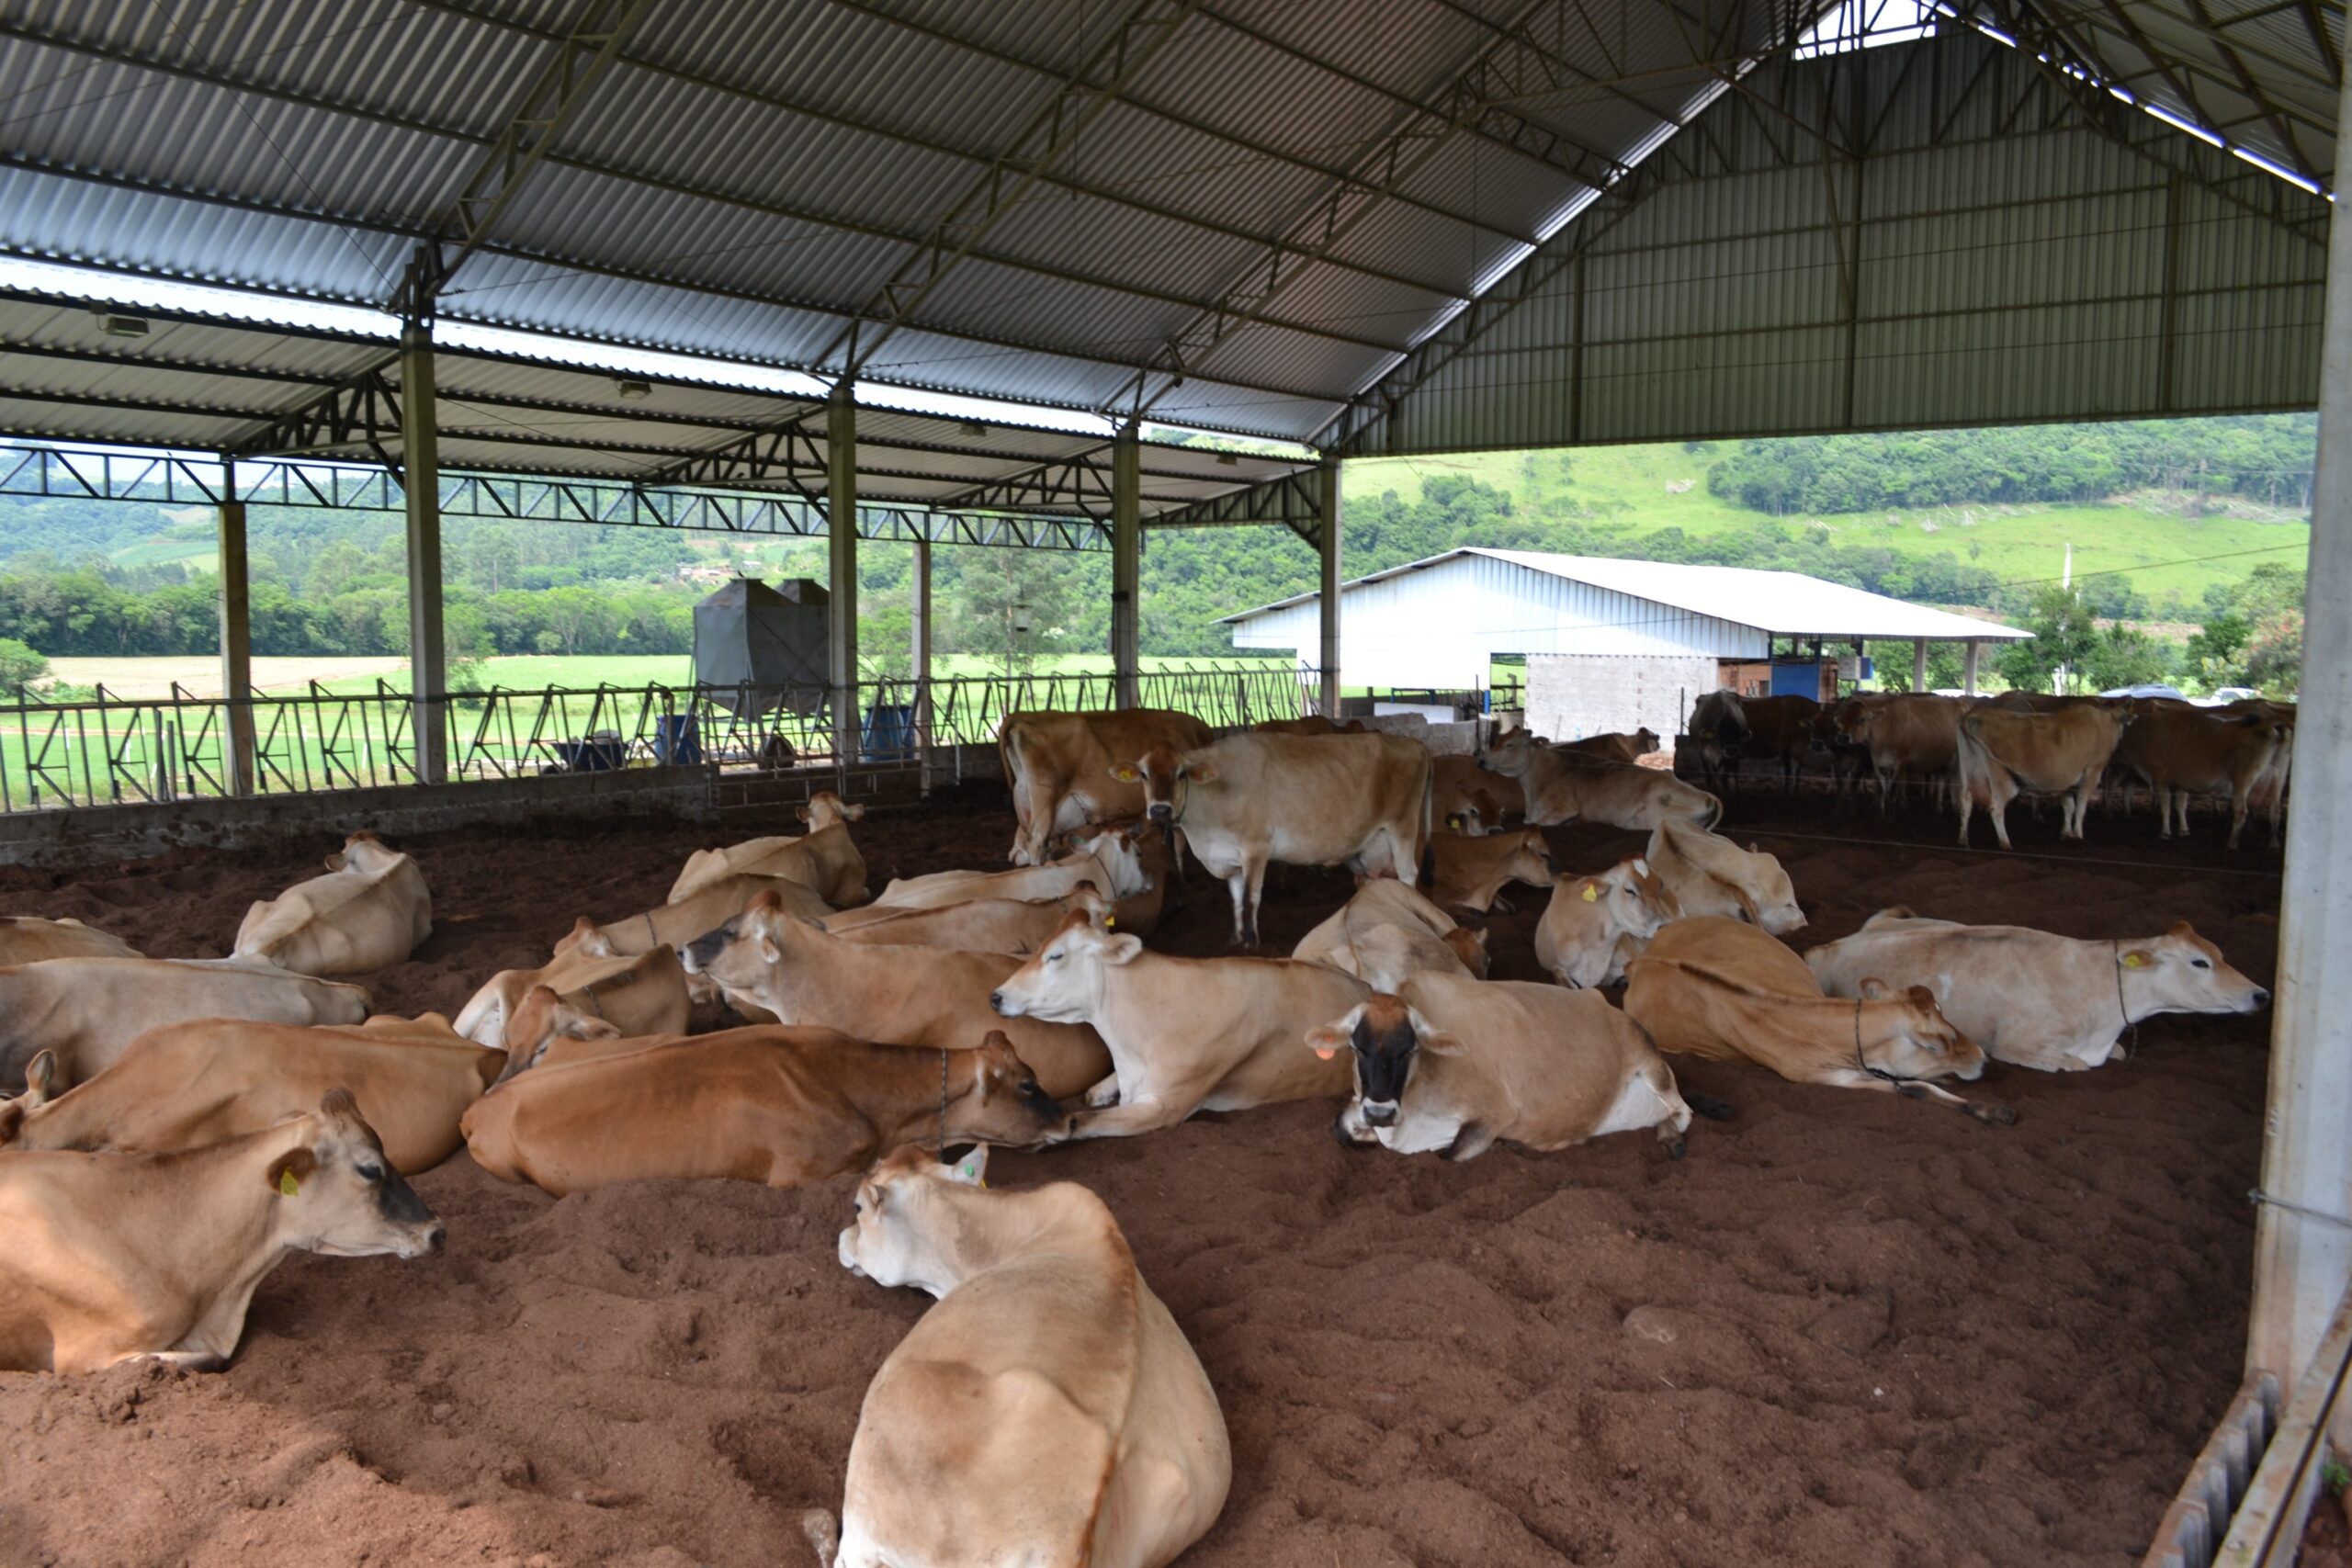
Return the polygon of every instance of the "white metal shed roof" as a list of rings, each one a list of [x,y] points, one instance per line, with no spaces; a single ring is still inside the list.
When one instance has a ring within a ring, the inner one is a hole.
[[[1485,558],[1773,635],[1845,639],[2020,640],[2033,635],[2018,628],[1918,605],[1796,572],[1471,547],[1464,547],[1343,582],[1342,592],[1466,557]],[[1220,624],[1237,624],[1317,600],[1317,593],[1306,593],[1224,617]]]

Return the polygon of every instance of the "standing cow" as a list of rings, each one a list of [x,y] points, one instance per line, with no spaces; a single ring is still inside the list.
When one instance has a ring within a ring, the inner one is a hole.
[[[998,730],[1000,756],[1017,817],[1016,837],[1007,859],[1019,867],[1045,862],[1048,839],[1091,823],[1138,817],[1146,807],[1140,780],[1118,777],[1115,770],[1123,763],[1159,746],[1182,750],[1208,745],[1214,735],[1207,726],[1193,716],[1169,710],[1138,708],[1102,713],[1031,712],[1008,715]]]

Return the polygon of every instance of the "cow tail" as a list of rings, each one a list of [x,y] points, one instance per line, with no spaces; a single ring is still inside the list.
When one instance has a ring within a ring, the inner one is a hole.
[[[831,1568],[839,1553],[839,1526],[834,1515],[825,1509],[807,1509],[800,1516],[800,1526],[804,1537],[817,1555],[820,1568]]]

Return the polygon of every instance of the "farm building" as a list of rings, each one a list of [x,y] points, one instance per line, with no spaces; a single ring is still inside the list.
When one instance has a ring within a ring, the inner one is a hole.
[[[1826,699],[1860,674],[1859,659],[1898,652],[1922,686],[1928,644],[1963,643],[1971,691],[1983,645],[2022,639],[2030,633],[1792,572],[1466,547],[1351,581],[1342,585],[1340,624],[1350,681],[1379,688],[1480,691],[1497,656],[1526,658],[1526,722],[1537,732],[1560,739],[1647,728],[1664,737],[1678,733],[1690,704],[1702,693],[1725,686],[1747,694],[1796,694]],[[1295,649],[1303,669],[1314,666],[1321,596],[1310,592],[1225,617],[1237,649]]]
[[[1396,672],[1341,592],[1340,466],[1358,457],[2320,409],[2292,835],[2268,866],[2018,856],[1998,876],[1909,839],[1849,852],[1792,819],[1789,860],[1851,920],[1890,894],[2116,940],[2156,906],[2256,948],[2277,987],[2270,1018],[2033,1096],[2028,1126],[2002,1145],[1914,1122],[1891,1094],[1821,1112],[1792,1086],[1741,1080],[1763,1111],[1712,1135],[1747,1159],[1563,1175],[1559,1156],[1409,1167],[1339,1153],[1300,1105],[1038,1156],[1008,1189],[1076,1174],[1102,1190],[1235,1404],[1233,1504],[1194,1562],[2114,1562],[2158,1537],[2155,1562],[2284,1563],[2319,1485],[2321,1429],[2352,1439],[2352,215],[2332,200],[2352,137],[2341,0],[264,0],[227,6],[0,1],[0,495],[203,506],[217,517],[221,696],[17,705],[0,719],[0,860],[12,911],[114,923],[155,954],[201,956],[345,827],[433,836],[442,923],[418,956],[369,979],[389,1010],[450,1011],[481,972],[534,966],[571,920],[658,903],[683,855],[759,807],[740,781],[915,802],[941,749],[979,750],[1011,707],[1224,705],[1220,723],[1299,708],[1296,679],[1191,692],[1142,670],[1138,566],[1152,529],[1286,528],[1317,560],[1319,602],[1283,611],[1323,710]],[[120,1366],[94,1397],[2,1378],[0,1512],[39,1561],[783,1561],[802,1551],[798,1510],[835,1500],[860,1387],[916,1309],[843,1284],[831,1196],[655,1183],[559,1201],[451,1162],[418,1184],[452,1214],[447,1268],[345,1276],[297,1260],[260,1294],[246,1358],[202,1393]],[[748,728],[708,686],[538,694],[454,690],[443,616],[445,519],[825,538],[825,670]],[[249,507],[378,512],[403,518],[412,682],[363,695],[252,690]],[[931,680],[933,548],[1100,550],[1110,559],[1112,675],[1080,692]],[[1518,567],[1522,582],[1721,622],[1689,670],[1889,630]],[[865,680],[857,617],[861,542],[911,546],[911,676]],[[1001,854],[1003,824],[964,801],[954,835],[878,812],[867,830],[877,874]]]

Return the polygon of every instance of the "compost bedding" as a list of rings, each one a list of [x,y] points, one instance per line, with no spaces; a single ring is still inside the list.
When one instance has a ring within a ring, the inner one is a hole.
[[[2135,1560],[2240,1373],[2268,1018],[2154,1020],[2129,1063],[2062,1077],[1996,1066],[1967,1091],[2017,1107],[2015,1128],[1986,1127],[1937,1104],[1788,1084],[1739,1066],[1675,1061],[1686,1082],[1736,1107],[1730,1123],[1699,1122],[1679,1164],[1641,1134],[1538,1157],[1501,1149],[1464,1166],[1338,1148],[1326,1103],[1205,1117],[1150,1136],[999,1158],[998,1185],[1077,1179],[1102,1194],[1209,1371],[1232,1434],[1235,1482],[1223,1518],[1185,1561],[1201,1568],[1405,1564],[2119,1564]],[[928,1299],[851,1278],[834,1258],[852,1180],[786,1192],[727,1182],[634,1184],[560,1200],[490,1179],[462,1154],[415,1184],[449,1226],[447,1254],[423,1262],[292,1257],[260,1288],[236,1363],[210,1376],[132,1365],[91,1377],[0,1376],[0,1562],[12,1563],[796,1564],[809,1562],[800,1512],[835,1506],[865,1387]],[[2266,984],[2275,958],[2276,851],[2223,855],[2210,820],[2188,845],[2158,845],[2151,818],[2093,818],[2087,847],[2057,844],[2055,818],[2020,825],[2018,855],[1956,852],[1948,816],[1847,818],[1821,801],[1741,795],[1729,830],[1782,855],[1811,921],[1797,946],[1844,935],[1881,906],[2101,937],[2148,933],[2185,918]],[[552,824],[409,840],[435,890],[437,928],[412,961],[368,978],[384,1010],[454,1011],[492,971],[537,964],[577,913],[612,918],[658,901],[689,850],[779,827],[750,819],[725,829]],[[158,955],[222,954],[248,902],[312,872],[333,841],[183,853],[72,873],[0,871],[0,909],[89,919]],[[855,829],[876,877],[1001,863],[1012,826],[1001,793],[980,789],[870,818]],[[1283,951],[1350,891],[1344,874],[1275,869],[1262,929]],[[1228,928],[1223,890],[1194,871],[1189,908],[1154,940],[1174,953],[1217,953]],[[1530,937],[1544,895],[1518,888],[1519,910],[1490,921],[1498,977],[1536,978]],[[1639,847],[1637,835],[1575,827],[1550,833],[1564,866],[1596,870]]]

